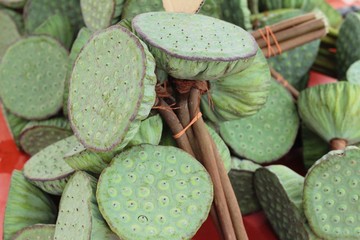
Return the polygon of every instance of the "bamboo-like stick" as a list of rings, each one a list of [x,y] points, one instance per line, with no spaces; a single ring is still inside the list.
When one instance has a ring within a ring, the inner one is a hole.
[[[290,28],[303,23],[309,21],[316,19],[316,14],[314,13],[309,13],[300,16],[288,19],[272,25],[270,27],[273,33]],[[256,31],[252,32],[252,34],[255,39],[261,39],[262,37],[260,32],[259,31]]]
[[[221,227],[223,231],[224,237],[225,240],[237,240],[235,233],[233,224],[230,215],[229,210],[226,199],[224,189],[222,185],[221,180],[213,150],[205,124],[201,116],[192,126],[195,136],[198,141],[199,148],[202,155],[203,164],[209,173],[212,179],[214,186],[214,201]],[[198,99],[200,97],[200,93],[198,89],[193,88],[190,92],[189,105],[190,110],[190,114],[192,118],[196,116],[199,110]]]
[[[178,118],[171,108],[164,100],[160,98],[159,101],[158,107],[156,108],[165,121],[169,127],[173,134],[177,134],[183,130],[183,127]],[[195,155],[192,149],[189,141],[186,134],[183,134],[183,135],[176,139],[177,145],[182,149],[190,154],[195,157]]]
[[[292,49],[303,45],[314,40],[321,38],[321,37],[326,35],[326,28],[314,31],[313,31],[303,35],[301,37],[284,41],[284,42],[279,43],[282,52],[287,51]],[[273,51],[273,54],[269,55],[268,54],[268,48],[266,47],[261,49],[264,55],[268,58],[272,56],[280,54],[280,52],[276,45],[272,45],[271,47]]]
[[[321,19],[315,19],[302,24],[301,24],[290,29],[287,29],[274,33],[276,36],[276,38],[279,43],[292,38],[296,38],[301,37],[305,34],[319,29],[325,28],[325,24],[323,20]],[[268,47],[267,46],[267,42],[264,38],[260,38],[256,40],[260,48]],[[272,45],[276,43],[275,42],[273,38],[268,39]]]

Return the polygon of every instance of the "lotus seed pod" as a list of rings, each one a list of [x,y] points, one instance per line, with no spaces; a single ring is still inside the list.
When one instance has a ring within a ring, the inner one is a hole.
[[[238,73],[222,78],[213,81],[209,81],[210,89],[208,93],[202,96],[201,103],[201,108],[205,116],[213,122],[228,121],[255,114],[258,110],[262,108],[265,103],[269,93],[269,86],[271,79],[268,63],[260,50],[259,49],[251,66],[244,70]]]
[[[134,137],[129,143],[128,146],[133,146],[148,143],[146,144],[158,145],[160,141],[162,134],[163,128],[163,124],[162,119],[158,113],[157,115],[151,116],[141,122],[139,129],[139,130]]]
[[[107,0],[103,1],[91,0],[80,0],[81,9],[84,20],[87,27],[93,31],[104,29],[114,24],[119,21],[123,6],[124,0]]]
[[[346,77],[347,81],[351,83],[360,85],[360,59],[351,64],[350,66],[346,73]]]
[[[5,119],[5,121],[9,130],[11,131],[12,137],[18,147],[19,145],[19,137],[21,132],[23,128],[27,125],[28,121],[22,118],[18,117],[7,110],[2,106],[0,104],[0,109],[2,112]]]
[[[52,144],[72,135],[73,134],[71,130],[69,122],[63,118],[55,118],[50,120],[38,121],[31,121],[22,129],[19,137],[19,141],[20,145],[24,152],[32,156],[39,152],[41,150]]]
[[[307,84],[307,81],[304,81],[304,77],[308,72],[316,59],[318,50],[320,45],[320,40],[316,40],[285,52],[279,55],[272,57],[268,59],[269,65],[282,75],[289,83],[293,85],[296,89],[301,90],[305,88]],[[275,24],[275,23],[286,20],[290,18],[300,16],[305,12],[296,9],[292,10],[278,11],[274,15],[266,16],[261,22],[263,26]]]
[[[198,14],[175,13],[165,12],[153,12],[137,15],[132,22],[133,28],[139,37],[145,41],[156,60],[158,66],[163,69],[170,75],[178,79],[197,80],[213,80],[239,72],[250,66],[257,52],[257,45],[251,34],[239,27],[221,20]],[[159,30],[155,30],[154,26],[158,26]]]
[[[250,15],[251,15],[247,0],[226,0],[222,2],[221,6],[223,18],[226,21],[230,22],[243,28],[247,30],[251,30],[252,29],[252,25],[250,19]]]
[[[67,164],[71,167],[76,170],[92,172],[93,173],[100,174],[104,168],[108,166],[108,164],[111,160],[116,154],[116,152],[113,152],[105,153],[109,156],[105,157],[104,158],[104,153],[99,153],[93,152],[87,149],[80,143],[77,144],[79,145],[74,146],[70,151],[65,154],[64,159]]]
[[[316,235],[323,239],[333,240],[342,239],[359,239],[360,235],[359,218],[360,211],[359,206],[359,189],[357,184],[360,182],[359,176],[360,168],[360,149],[352,146],[343,150],[331,151],[316,162],[308,172],[305,178],[303,201],[304,211],[310,226]]]
[[[157,67],[155,70],[155,73],[157,78],[157,82],[160,84],[164,83],[164,82],[168,81],[168,76],[167,72],[166,72],[163,70]]]
[[[97,198],[100,211],[112,230],[122,239],[130,239],[134,240],[147,239],[165,240],[170,239],[191,239],[207,217],[213,200],[213,186],[209,175],[203,166],[193,157],[180,149],[173,147],[146,145],[139,145],[126,150],[113,159],[109,167],[104,170],[100,176],[97,189]]]
[[[28,240],[32,239],[45,240],[52,240],[54,236],[55,230],[55,224],[37,224],[26,227],[20,230],[13,236],[12,240]]]
[[[97,151],[108,151],[125,147],[137,132],[141,121],[147,117],[155,101],[155,91],[156,77],[154,73],[155,69],[155,63],[153,57],[148,51],[146,46],[131,32],[120,26],[116,25],[104,30],[96,32],[82,49],[74,65],[70,81],[69,102],[69,117],[72,128],[79,140],[87,149]]]
[[[114,233],[113,234],[106,224],[101,215],[98,208],[95,195],[97,180],[93,177],[84,172],[78,171],[70,179],[64,190],[61,200],[60,199],[59,215],[57,219],[56,224],[54,240],[72,239],[85,240],[91,239],[98,240],[104,239],[108,240],[120,240]]]
[[[256,194],[264,212],[272,227],[275,231],[280,240],[303,240],[314,239],[311,232],[309,234],[302,207],[302,195],[304,180],[304,178],[285,166],[279,165],[272,165],[265,168],[260,168],[255,171],[254,183],[255,185]]]
[[[0,12],[4,12],[5,13],[11,17],[15,23],[17,27],[18,31],[20,34],[21,36],[24,32],[24,23],[22,14],[19,13],[13,10],[6,8],[2,8],[0,4]]]
[[[236,120],[219,123],[220,130],[220,134],[224,140],[233,151],[237,155],[256,162],[260,164],[277,160],[287,153],[293,145],[299,128],[299,118],[292,97],[286,89],[274,80],[270,81],[270,94],[267,101],[262,109],[258,113],[248,117]]]
[[[63,99],[63,112],[65,116],[68,116],[68,105],[69,87],[71,74],[73,66],[74,63],[79,53],[82,48],[90,38],[92,34],[92,31],[87,28],[83,27],[84,28],[81,28],[73,44],[70,52],[68,66],[69,64],[69,69],[66,76],[64,92]]]
[[[1,4],[9,8],[19,9],[24,7],[25,4],[27,0],[0,0],[0,4]]]
[[[4,233],[3,240],[10,240],[14,234],[25,227],[40,223],[51,224],[56,222],[56,207],[48,195],[32,184],[25,179],[21,171],[14,170],[12,174],[10,188],[4,216]]]
[[[28,0],[24,8],[24,15],[25,27],[28,32],[31,33],[49,17],[53,15],[58,13],[63,14],[68,17],[71,22],[74,33],[75,33],[84,25],[80,5],[80,0],[59,0],[55,1],[51,0]]]
[[[162,0],[127,0],[124,6],[122,14],[122,19],[132,19],[137,15],[142,13],[153,12],[164,11]],[[221,9],[219,5],[217,0],[206,0],[201,8],[199,13],[205,15],[210,16],[216,18],[221,18],[222,14],[221,13]]]
[[[0,67],[0,93],[4,106],[13,113],[23,118],[34,120],[40,120],[56,114],[62,106],[64,84],[68,65],[68,60],[67,51],[55,40],[46,36],[31,36],[18,41],[10,46],[3,57]]]
[[[304,165],[306,169],[309,169],[317,160],[330,151],[330,147],[329,143],[325,141],[318,135],[312,131],[304,124],[302,124],[301,129],[302,145],[303,153],[302,151]]]
[[[14,21],[5,11],[1,10],[0,11],[0,30],[1,28],[0,35],[0,63],[2,59],[2,58],[9,46],[21,38],[21,37],[15,22]],[[1,92],[0,95],[1,97]]]
[[[24,168],[24,174],[25,178],[40,188],[44,191],[56,195],[61,195],[66,184],[71,175],[75,172],[64,160],[65,154],[78,144],[78,142],[75,136],[71,136],[55,143],[47,147],[39,152],[33,156],[25,163]]]
[[[66,47],[66,49],[70,49],[73,39],[74,36],[71,23],[67,16],[60,14],[54,14],[46,19],[45,21],[34,30],[33,34],[38,35],[47,35],[52,37],[56,39]]]
[[[360,93],[360,86],[346,82],[339,82],[337,83],[327,84],[315,86],[302,91],[298,99],[298,108],[300,116],[303,121],[308,128],[319,135],[324,140],[329,143],[332,139],[337,138],[346,140],[349,145],[360,142],[360,129],[355,126],[359,126],[360,120],[360,116],[358,112],[360,108],[360,101],[359,97]]]
[[[241,210],[241,213],[244,215],[250,214],[255,212],[261,210],[261,207],[258,201],[255,191],[254,185],[253,183],[255,170],[261,167],[261,166],[248,160],[241,160],[233,156],[232,160],[232,164],[231,169],[229,173],[229,177]]]
[[[360,43],[359,34],[360,36],[360,14],[352,12],[348,14],[340,28],[336,44],[336,49],[337,49],[336,53],[338,68],[337,67],[338,73],[338,79],[344,79],[346,76],[346,72],[351,65],[355,62],[360,59],[360,50],[358,47]]]

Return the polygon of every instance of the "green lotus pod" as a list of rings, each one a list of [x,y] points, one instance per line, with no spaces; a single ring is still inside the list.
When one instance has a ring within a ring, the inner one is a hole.
[[[267,101],[264,106],[257,114],[236,120],[219,123],[220,130],[220,134],[224,140],[233,151],[237,155],[256,162],[260,164],[277,160],[287,153],[293,145],[298,131],[299,123],[299,118],[292,97],[286,89],[274,80],[270,82],[270,94]]]
[[[80,4],[80,0],[56,0],[58,1],[50,0],[28,0],[24,8],[24,15],[25,27],[28,32],[31,33],[40,25],[45,21],[51,16],[55,14],[63,14],[68,17],[72,25],[73,30],[75,34],[83,25],[84,25],[81,12]]]
[[[9,130],[11,131],[12,137],[18,147],[19,145],[19,137],[21,132],[23,128],[27,125],[28,121],[22,118],[18,117],[7,110],[2,106],[0,104],[0,109],[2,112],[5,119],[5,121]]]
[[[257,45],[250,33],[235,25],[210,17],[198,14],[177,13],[163,12],[152,12],[138,15],[133,19],[132,24],[134,30],[141,39],[143,39],[156,59],[157,65],[164,70],[170,75],[178,79],[197,80],[213,80],[239,72],[250,66],[257,52]],[[154,31],[154,26],[158,26],[156,31]]]
[[[360,213],[359,206],[359,193],[358,188],[360,167],[360,149],[352,146],[343,150],[331,151],[316,162],[308,172],[305,178],[303,201],[304,211],[310,226],[314,233],[322,239],[334,240],[341,239],[359,239],[360,235],[359,219],[358,217]]]
[[[118,152],[93,152],[87,149],[80,143],[79,143],[70,150],[70,151],[65,154],[64,159],[67,164],[71,167],[76,170],[92,172],[93,173],[100,174],[105,167],[107,167],[109,163],[112,159]]]
[[[25,178],[40,188],[44,191],[56,195],[61,195],[68,180],[74,171],[64,160],[65,154],[73,148],[78,142],[75,136],[70,136],[51,145],[42,150],[33,156],[25,163],[24,168],[24,174]]]
[[[2,59],[2,58],[9,46],[21,38],[21,37],[15,22],[7,13],[2,10],[0,10],[0,30],[1,28],[0,35],[0,63]]]
[[[71,130],[70,125],[66,119],[62,118],[55,118],[50,120],[38,121],[32,121],[27,124],[21,131],[19,138],[20,145],[24,152],[32,156],[39,152],[41,150],[52,144],[72,135],[73,134]]]
[[[272,165],[264,168],[260,168],[255,171],[254,181],[256,194],[264,212],[272,227],[276,233],[280,240],[300,240],[316,239],[316,238],[306,225],[307,225],[302,206],[302,202],[304,178],[285,166],[281,165]]]
[[[74,36],[71,23],[67,16],[66,16],[62,14],[55,14],[51,16],[50,16],[40,25],[34,30],[33,34],[38,35],[48,35],[56,39],[66,47],[66,49],[70,49],[73,39]]]
[[[123,152],[114,158],[109,167],[104,170],[100,176],[97,189],[97,198],[100,211],[112,230],[122,239],[154,239],[159,240],[166,239],[190,239],[196,232],[208,216],[213,198],[213,189],[210,177],[204,167],[193,157],[180,149],[173,147],[146,145],[139,145]]]
[[[24,7],[25,4],[27,0],[0,0],[0,6],[1,4],[9,8],[19,9]]]
[[[4,216],[4,233],[3,240],[10,240],[14,234],[25,227],[40,223],[51,224],[56,222],[56,207],[48,195],[32,184],[25,179],[21,171],[14,170],[12,174],[10,188]]]
[[[133,146],[148,143],[146,144],[158,145],[160,141],[162,134],[163,128],[163,124],[162,119],[158,113],[157,115],[151,116],[141,122],[139,129],[139,130],[129,143],[128,146]]]
[[[69,57],[69,63],[68,61],[69,68],[65,81],[65,85],[63,97],[63,112],[65,116],[68,116],[68,105],[69,87],[71,74],[73,66],[77,57],[79,53],[82,48],[90,38],[92,34],[92,31],[87,28],[83,27],[84,28],[81,28],[72,46]]]
[[[132,19],[137,15],[142,13],[153,12],[164,11],[162,0],[127,0],[124,5],[124,6],[122,14],[122,19]],[[201,14],[209,16],[216,18],[221,18],[222,16],[221,9],[219,5],[217,0],[206,0],[203,4],[199,12]]]
[[[325,141],[318,135],[312,131],[304,124],[302,124],[301,129],[302,144],[303,154],[303,160],[305,168],[308,169],[320,158],[324,155],[330,151],[330,144]]]
[[[346,77],[347,81],[354,84],[359,84],[360,86],[360,59],[351,64],[346,73]]]
[[[265,103],[269,93],[269,83],[271,80],[268,64],[264,56],[260,50],[258,50],[257,54],[251,66],[240,72],[226,77],[211,81],[209,81],[210,89],[208,93],[202,96],[201,103],[201,108],[205,116],[212,121],[217,123],[221,121],[228,121],[255,114],[258,110],[262,108]]]
[[[338,37],[336,42],[336,46],[337,52],[336,50],[338,77],[340,79],[344,79],[346,75],[346,72],[351,65],[358,60],[360,60],[360,50],[358,47],[360,43],[360,39],[358,37],[360,34],[360,13],[348,13],[343,23],[340,28]]]
[[[242,213],[243,215],[247,215],[255,212],[261,210],[261,207],[258,201],[255,191],[254,185],[253,183],[255,170],[261,167],[261,166],[248,160],[241,160],[233,156],[232,160],[232,164],[231,169],[229,173],[229,177]]]
[[[250,21],[250,15],[251,15],[247,0],[223,0],[221,6],[223,18],[224,20],[232,23],[239,26],[244,29],[248,30],[252,29],[252,25]]]
[[[119,21],[123,6],[125,0],[108,0],[104,1],[90,0],[80,0],[81,9],[84,20],[87,27],[93,31],[104,29],[114,24]]]
[[[159,68],[157,68],[156,67],[155,72],[157,78],[157,82],[161,84],[167,81],[168,80],[168,76],[167,72],[166,72],[163,70]]]
[[[22,14],[19,13],[13,10],[6,8],[2,8],[0,4],[0,12],[4,13],[8,15],[12,18],[15,23],[17,27],[18,31],[20,34],[21,36],[24,32],[24,23]]]
[[[297,89],[301,90],[305,88],[307,84],[307,81],[305,81],[304,77],[309,71],[311,67],[315,61],[320,44],[320,40],[316,40],[285,52],[279,55],[272,57],[268,59],[269,65],[282,75],[285,79]],[[271,25],[284,20],[304,14],[305,12],[295,9],[291,10],[281,11],[271,17],[268,17],[262,21],[259,21],[267,25]]]
[[[67,51],[55,40],[46,36],[31,36],[18,41],[10,46],[3,57],[0,67],[0,93],[4,106],[9,110],[20,117],[32,120],[36,120],[45,119],[57,113],[62,105],[64,84],[68,65],[68,60]]]
[[[99,151],[108,151],[125,147],[137,132],[141,121],[147,117],[155,101],[155,87],[156,81],[154,60],[144,44],[133,34],[120,26],[116,25],[104,30],[96,32],[82,49],[74,65],[71,77],[69,96],[69,119],[75,134],[83,145],[90,150]]]
[[[45,240],[52,240],[54,236],[55,230],[55,224],[36,224],[24,228],[20,230],[13,236],[12,240],[28,240],[32,239]]]
[[[298,108],[300,116],[303,121],[308,128],[317,134],[328,143],[335,138],[345,139],[349,145],[360,142],[360,129],[356,127],[360,122],[360,115],[358,114],[360,107],[360,101],[359,97],[360,93],[360,86],[346,82],[340,82],[336,83],[320,85],[303,90],[298,99]]]
[[[93,177],[84,172],[78,171],[70,179],[64,190],[63,194],[60,201],[59,214],[56,224],[54,240],[73,239],[84,240],[93,239],[120,240],[114,233],[113,234],[106,224],[101,215],[98,208],[95,195],[97,180]]]

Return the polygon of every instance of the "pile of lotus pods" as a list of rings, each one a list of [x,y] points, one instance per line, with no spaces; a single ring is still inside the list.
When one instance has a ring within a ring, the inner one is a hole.
[[[71,240],[79,239],[164,240],[191,239],[210,215],[223,239],[248,239],[240,216],[263,211],[279,239],[360,239],[360,148],[360,57],[360,14],[353,12],[344,17],[323,0],[292,1],[232,0],[181,1],[177,0],[0,0],[0,106],[19,149],[30,156],[23,169],[13,171],[4,219],[3,240],[40,239]],[[260,28],[316,11],[327,17],[328,35],[272,57],[265,56],[253,34]],[[274,163],[295,148],[300,149],[307,172],[303,177],[286,166]],[[339,82],[307,88],[311,68],[336,77]],[[282,85],[290,85],[299,92],[293,95]]]

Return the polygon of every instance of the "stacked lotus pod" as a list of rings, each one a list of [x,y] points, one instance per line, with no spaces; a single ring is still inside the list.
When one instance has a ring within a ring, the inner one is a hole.
[[[357,193],[359,149],[345,146],[360,142],[356,129],[359,109],[359,87],[346,82],[306,89],[307,73],[315,60],[320,40],[328,31],[322,16],[328,16],[332,26],[338,27],[342,20],[329,18],[336,13],[322,1],[281,1],[280,6],[274,1],[196,1],[187,5],[175,0],[153,1],[129,0],[125,1],[59,0],[0,0],[0,78],[0,94],[4,114],[19,148],[32,156],[21,171],[13,172],[4,221],[4,240],[13,239],[191,239],[210,214],[224,239],[248,239],[240,216],[263,209],[280,239],[356,239],[359,235]],[[322,153],[311,161],[321,158],[304,178],[285,167],[275,165],[264,167],[285,155],[294,145],[300,128],[303,135],[304,152]],[[346,59],[349,81],[357,81],[356,53],[345,48],[338,53]],[[270,75],[282,83],[300,91],[292,95]],[[323,14],[307,13],[316,8],[322,10]],[[263,10],[273,10],[272,14],[262,14]],[[329,146],[338,151],[327,153]],[[252,28],[253,21],[261,29]],[[293,10],[274,10],[287,7]]]

